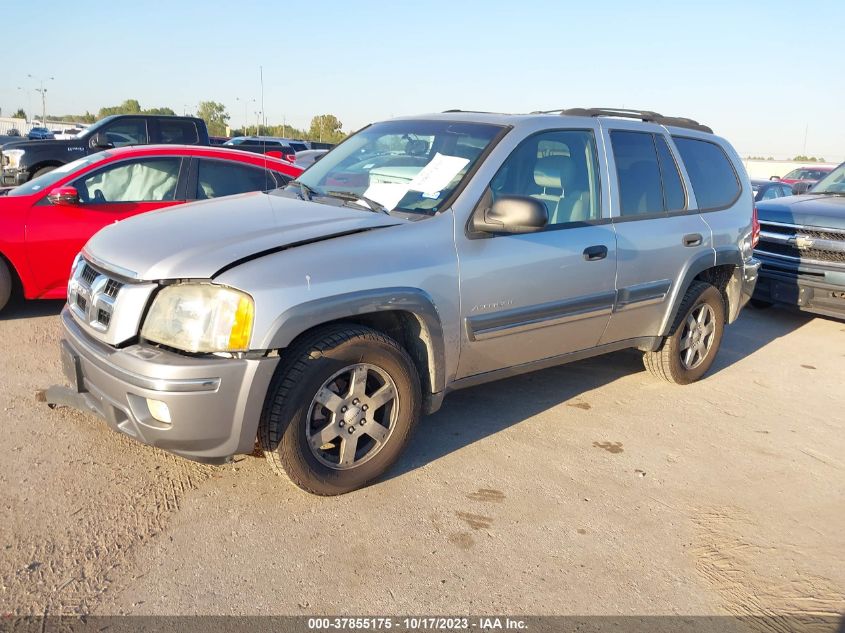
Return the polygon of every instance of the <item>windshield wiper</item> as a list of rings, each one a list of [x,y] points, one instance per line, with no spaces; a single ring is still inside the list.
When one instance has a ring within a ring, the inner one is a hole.
[[[391,214],[385,206],[374,200],[363,195],[345,191],[328,191],[325,195],[338,198],[347,201],[355,203],[362,202],[373,212],[380,212],[386,214]]]
[[[295,179],[290,182],[289,185],[297,185],[299,188],[299,197],[303,200],[307,201],[311,201],[313,196],[316,195],[314,190],[300,181]]]

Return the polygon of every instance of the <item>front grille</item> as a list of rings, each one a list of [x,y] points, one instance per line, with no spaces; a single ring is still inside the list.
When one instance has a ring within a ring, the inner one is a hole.
[[[102,309],[98,309],[97,322],[107,328],[109,327],[111,317],[111,313],[108,312]]]
[[[841,264],[845,264],[845,231],[831,230],[806,227],[796,225],[761,222],[761,237],[757,249],[760,254],[801,261]]]
[[[84,297],[80,296],[77,296],[76,303],[83,312],[87,309],[87,301]]]
[[[779,255],[798,259],[828,262],[845,263],[845,252],[835,252],[822,250],[813,248],[805,249],[798,249],[795,245],[770,242],[761,242],[758,250],[765,254]]]
[[[85,267],[82,273],[81,277],[89,287],[90,287],[98,275],[97,271],[90,266],[85,263]]]
[[[105,294],[110,297],[115,298],[123,284],[119,282],[109,278],[104,290]]]

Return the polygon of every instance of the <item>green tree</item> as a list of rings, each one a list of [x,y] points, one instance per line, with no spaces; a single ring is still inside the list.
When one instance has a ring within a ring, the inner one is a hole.
[[[307,136],[312,140],[333,143],[339,143],[345,136],[342,130],[342,123],[333,114],[325,114],[323,115],[318,115],[312,118],[311,125]]]
[[[27,117],[25,111],[21,108],[19,108],[12,116],[12,118],[17,118],[26,119]]]
[[[211,101],[203,101],[199,103],[197,110],[197,116],[205,121],[210,135],[219,136],[225,135],[227,126],[230,116],[222,103]]]
[[[98,119],[117,114],[151,114],[174,115],[175,113],[170,107],[162,107],[146,109],[142,109],[138,100],[134,99],[129,99],[117,106],[104,107],[100,109],[97,118]]]

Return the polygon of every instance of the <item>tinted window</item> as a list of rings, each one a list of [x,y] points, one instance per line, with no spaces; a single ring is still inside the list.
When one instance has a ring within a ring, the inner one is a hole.
[[[740,193],[740,186],[735,172],[725,152],[717,144],[707,141],[682,137],[673,137],[689,176],[700,210],[716,209],[726,207],[733,203]]]
[[[781,197],[790,196],[792,195],[792,191],[791,187],[790,187],[782,185],[779,187],[781,191]]]
[[[627,216],[664,212],[664,204],[660,170],[652,134],[638,132],[612,131],[611,140],[618,178],[620,193],[621,216]]]
[[[153,201],[165,201],[174,200],[179,174],[181,159],[177,157],[136,160],[125,162],[104,169],[76,181],[72,185],[77,188],[81,202],[94,204],[101,203]]]
[[[761,200],[766,200],[773,199],[779,197],[780,193],[779,190],[781,189],[778,187],[772,186],[765,190],[762,196]]]
[[[199,140],[196,126],[192,121],[172,120],[163,119],[159,120],[160,138],[160,142],[167,144],[196,144]]]
[[[600,219],[600,203],[597,154],[593,133],[588,131],[557,131],[535,135],[522,142],[507,159],[491,182],[493,200],[509,195],[530,196],[543,202],[547,208],[549,216],[549,226]]]
[[[109,125],[102,130],[110,141],[116,147],[148,143],[147,125],[145,119],[124,119]]]
[[[276,182],[261,168],[228,162],[200,159],[198,167],[198,178],[196,194],[197,199],[213,198],[253,191],[262,191],[272,189],[277,186]]]
[[[674,158],[663,135],[656,135],[655,137],[657,150],[661,172],[664,191],[665,207],[667,211],[675,211],[684,209],[686,205],[684,190],[681,178]]]

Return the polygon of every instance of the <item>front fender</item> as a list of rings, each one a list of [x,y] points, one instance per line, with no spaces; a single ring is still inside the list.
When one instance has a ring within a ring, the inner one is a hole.
[[[392,311],[399,311],[409,313],[416,317],[420,324],[420,334],[428,352],[428,361],[432,392],[439,393],[445,389],[445,366],[444,337],[440,317],[432,299],[426,292],[417,288],[402,287],[357,291],[319,299],[292,306],[275,319],[266,337],[257,344],[262,349],[283,349],[302,333],[324,323],[369,314]]]

